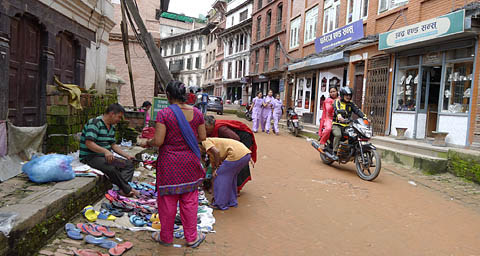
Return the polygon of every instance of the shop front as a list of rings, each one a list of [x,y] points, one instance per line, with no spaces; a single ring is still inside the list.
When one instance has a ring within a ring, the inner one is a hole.
[[[463,10],[388,32],[380,35],[379,50],[393,51],[395,58],[395,73],[393,87],[393,97],[391,121],[391,134],[396,135],[397,128],[407,128],[406,136],[410,138],[423,139],[433,137],[436,132],[447,132],[446,142],[451,145],[468,146],[470,119],[476,117],[471,115],[473,91],[478,84],[474,79],[475,73],[475,57],[477,53],[477,42],[475,33],[470,33],[464,24],[465,14]]]

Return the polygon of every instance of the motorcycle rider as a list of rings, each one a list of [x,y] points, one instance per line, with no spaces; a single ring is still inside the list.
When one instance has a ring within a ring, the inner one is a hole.
[[[342,138],[345,127],[349,126],[348,120],[352,117],[352,112],[362,118],[367,119],[367,116],[352,102],[351,102],[353,94],[352,89],[348,87],[341,87],[340,92],[340,99],[335,100],[333,105],[334,109],[334,113],[332,131],[334,138],[333,144],[334,154],[330,159],[337,161],[338,159],[337,153],[341,138]]]

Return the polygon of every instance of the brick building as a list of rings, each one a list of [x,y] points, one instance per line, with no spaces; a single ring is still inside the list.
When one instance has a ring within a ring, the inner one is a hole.
[[[247,80],[246,78],[249,74],[250,56],[251,30],[252,0],[228,0],[225,24],[225,29],[217,35],[223,43],[224,50],[223,71],[222,79],[224,86],[223,91],[224,99],[228,102],[246,102],[248,99]]]
[[[288,0],[264,0],[255,2],[253,6],[252,23],[252,38],[250,74],[252,89],[251,97],[255,97],[256,93],[260,90],[265,95],[269,89],[273,90],[274,94],[281,93],[283,99],[284,84],[285,80],[284,77],[286,69],[286,60],[285,49],[287,49],[286,30],[287,8]]]
[[[288,53],[293,59],[288,68],[287,98],[299,113],[303,115],[304,121],[318,124],[322,111],[321,104],[328,95],[328,89],[333,86],[349,86],[355,90],[354,101],[368,113],[373,112],[374,130],[377,135],[395,135],[398,127],[408,128],[407,137],[425,140],[434,131],[449,132],[447,143],[460,146],[474,145],[480,141],[479,127],[475,126],[476,122],[478,93],[478,42],[478,2],[434,0],[427,1],[345,0],[316,1],[310,0],[290,0],[288,8]]]

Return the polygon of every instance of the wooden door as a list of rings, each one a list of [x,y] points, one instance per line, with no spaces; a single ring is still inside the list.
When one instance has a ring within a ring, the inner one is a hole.
[[[73,37],[66,33],[62,32],[57,35],[56,39],[55,62],[54,73],[62,83],[69,84],[75,84],[75,72],[74,74],[75,66],[75,46],[74,42]]]
[[[11,37],[10,52],[9,75],[9,113],[8,118],[15,126],[39,126],[41,119],[39,115],[40,101],[40,76],[39,78],[40,62],[41,28],[37,23],[25,17],[16,17],[11,19]]]

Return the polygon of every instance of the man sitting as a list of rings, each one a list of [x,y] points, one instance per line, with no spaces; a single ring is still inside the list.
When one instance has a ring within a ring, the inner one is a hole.
[[[81,162],[101,171],[109,178],[111,182],[119,187],[121,196],[138,196],[139,192],[131,188],[128,182],[132,181],[134,170],[134,166],[131,160],[135,158],[122,151],[115,141],[115,125],[120,122],[126,110],[118,103],[114,103],[109,106],[103,115],[89,120],[83,128],[80,143],[80,153],[79,157]],[[129,160],[120,160],[114,157],[112,150],[118,154]]]

